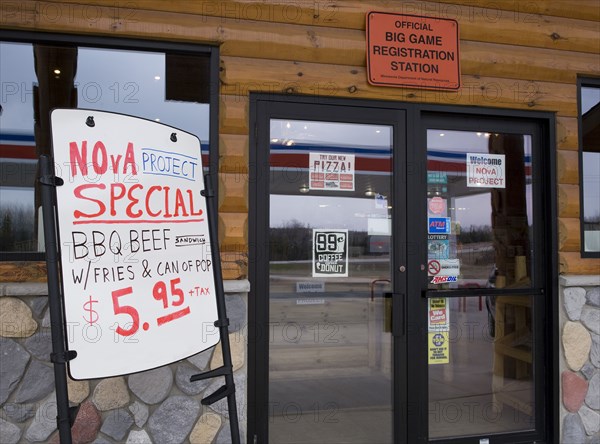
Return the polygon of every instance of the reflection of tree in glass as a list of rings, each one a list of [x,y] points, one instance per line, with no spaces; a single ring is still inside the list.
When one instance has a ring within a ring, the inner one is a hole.
[[[600,213],[596,213],[592,215],[586,215],[584,218],[584,223],[589,224],[600,224]]]
[[[312,240],[312,229],[308,223],[306,225],[295,219],[284,223],[281,227],[271,228],[269,237],[270,247],[270,261],[283,261],[304,260],[312,258],[311,244]]]
[[[584,231],[600,231],[600,213],[596,213],[592,215],[586,215],[584,218]]]
[[[14,204],[3,208],[3,215],[1,220],[0,233],[0,251],[31,251],[36,249],[38,245],[32,246],[30,245],[33,238],[34,214],[28,206]]]
[[[482,242],[491,242],[493,239],[491,226],[487,225],[480,226],[476,226],[472,225],[468,230],[461,230],[460,234],[458,234],[458,241],[464,244]]]
[[[304,224],[296,219],[292,219],[283,223],[280,227],[271,227],[269,236],[270,250],[269,261],[287,261],[312,260],[313,255],[312,246],[313,227],[309,223]],[[359,257],[369,254],[369,237],[367,232],[350,230],[348,234],[349,257]],[[326,227],[329,228],[337,228],[335,227]]]

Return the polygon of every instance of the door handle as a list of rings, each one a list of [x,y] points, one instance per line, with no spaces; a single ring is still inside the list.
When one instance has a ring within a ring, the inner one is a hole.
[[[406,299],[405,294],[388,292],[383,294],[386,299],[386,312],[388,308],[387,306],[388,300],[391,305],[391,319],[390,317],[392,337],[402,337],[406,335]]]

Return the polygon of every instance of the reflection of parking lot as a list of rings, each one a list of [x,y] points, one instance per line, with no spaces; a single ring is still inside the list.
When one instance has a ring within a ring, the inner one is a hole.
[[[384,299],[379,294],[372,302],[368,291],[351,291],[357,284],[347,283],[339,283],[339,288],[345,291],[332,291],[313,293],[280,292],[271,294],[269,329],[269,340],[271,352],[270,370],[287,371],[326,369],[367,369],[381,366],[381,353],[382,341],[389,345],[391,339],[385,339],[389,334],[384,331]],[[367,283],[361,288],[369,288]]]
[[[472,298],[453,298],[449,300],[450,320],[449,347],[449,365],[429,365],[429,408],[431,437],[438,437],[461,434],[461,430],[468,434],[487,433],[515,430],[521,430],[532,426],[532,416],[516,410],[496,400],[497,390],[494,384],[516,382],[507,375],[494,374],[496,354],[497,348],[489,330],[490,326],[486,308],[480,306],[477,296]],[[511,390],[514,395],[528,400],[529,405],[533,405],[533,385],[531,377],[523,377]]]
[[[298,279],[287,276],[272,282],[272,286],[284,286],[286,290],[271,292],[269,334],[269,377],[270,381],[269,400],[271,409],[270,437],[272,441],[280,443],[324,442],[391,442],[391,416],[392,368],[391,335],[384,331],[384,298],[380,296],[386,283],[381,284],[377,296],[371,301],[370,292],[371,278],[326,279],[326,292],[298,293],[293,290]]]

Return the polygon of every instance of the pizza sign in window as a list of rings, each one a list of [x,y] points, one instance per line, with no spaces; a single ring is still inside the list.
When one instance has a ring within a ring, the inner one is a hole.
[[[309,162],[310,182],[309,189],[314,190],[325,190],[354,191],[355,187],[354,182],[355,172],[355,156],[351,154],[323,153],[310,153]]]

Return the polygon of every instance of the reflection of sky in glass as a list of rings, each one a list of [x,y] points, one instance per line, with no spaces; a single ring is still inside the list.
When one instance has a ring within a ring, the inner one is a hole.
[[[199,137],[203,144],[207,144],[209,131],[208,104],[173,101],[165,101],[165,54],[155,53],[84,48],[79,48],[77,76],[75,80],[77,84],[79,107],[116,112],[154,120],[158,119],[162,123],[176,127],[192,133]]]
[[[270,199],[270,227],[282,227],[293,221],[299,221],[303,226],[343,229],[367,232],[369,221],[387,219],[388,215],[388,209],[377,208],[375,198],[359,198],[336,196],[282,195],[271,194]]]
[[[270,136],[273,142],[280,142],[292,146],[297,143],[342,146],[382,147],[388,149],[391,145],[392,130],[389,126],[346,123],[290,120],[286,119],[271,119]]]
[[[488,153],[488,142],[490,133],[482,132],[457,131],[430,129],[427,132],[427,144],[428,150],[441,150],[447,152],[467,153],[465,152]]]
[[[583,168],[584,186],[584,219],[593,218],[600,219],[600,153],[583,152],[583,160],[582,164]]]
[[[581,102],[582,114],[585,114],[587,111],[600,102],[600,88],[582,87],[581,90]]]
[[[12,207],[25,208],[33,210],[34,204],[34,192],[33,188],[17,187],[8,187],[2,186],[0,189],[0,208],[5,205]]]
[[[117,112],[160,121],[192,133],[198,136],[204,144],[208,142],[209,128],[209,104],[172,101],[165,101],[165,57],[163,53],[85,48],[79,48],[75,82],[78,92],[78,103],[80,108]],[[29,44],[11,43],[0,43],[0,77],[2,84],[2,94],[1,101],[3,112],[0,118],[0,130],[5,131],[15,131],[33,133],[33,87],[37,82],[34,69],[33,47]]]
[[[4,132],[9,130],[24,133],[33,134],[33,86],[36,81],[34,66],[33,50],[31,45],[26,44],[0,43],[0,79],[2,88],[0,102],[3,108],[0,118],[0,131]]]
[[[582,154],[583,202],[583,211],[584,219],[588,219],[592,218],[596,219],[600,218],[600,153],[594,152],[584,152]],[[600,87],[581,87],[581,102],[582,114],[584,114],[600,102]],[[587,149],[584,145],[583,150]]]
[[[139,51],[87,48],[79,47],[78,52],[77,70],[74,82],[77,88],[79,108],[116,112],[151,119],[189,132],[199,137],[203,145],[208,144],[209,128],[209,105],[205,104],[165,100],[165,54]],[[0,42],[0,81],[2,87],[0,101],[3,109],[0,118],[0,133],[5,134],[20,134],[33,135],[34,117],[33,87],[38,83],[35,75],[33,46],[29,44]],[[0,187],[0,203],[5,205],[34,199],[22,195],[33,192],[14,188]]]

